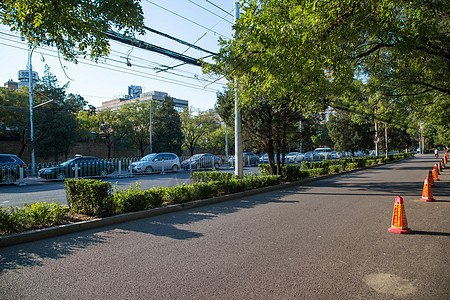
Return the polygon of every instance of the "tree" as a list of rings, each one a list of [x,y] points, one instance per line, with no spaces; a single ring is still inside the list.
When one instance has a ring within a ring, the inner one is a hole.
[[[134,102],[127,103],[119,109],[119,113],[123,118],[124,126],[126,134],[125,135],[126,138],[130,147],[134,148],[139,150],[141,158],[142,156],[143,158],[145,150],[149,147],[149,142],[150,136],[149,132],[150,128],[150,101]],[[155,107],[156,105],[152,106]]]
[[[247,147],[261,149],[268,154],[270,169],[271,174],[281,174],[281,164],[283,163],[281,159],[286,154],[289,136],[299,131],[297,124],[302,116],[298,109],[290,105],[292,100],[288,97],[272,101],[271,97],[255,96],[260,100],[257,102],[249,103],[241,108],[243,139]],[[224,93],[218,93],[218,100],[216,104],[216,108],[222,119],[231,122],[234,111],[234,106],[230,104],[234,102],[234,98],[230,96],[231,90],[225,90]],[[275,171],[275,162],[274,155],[278,154],[277,161],[278,163]]]
[[[21,89],[16,91],[0,88],[0,135],[12,135],[21,145],[18,155],[20,157],[22,156],[24,151],[30,140],[29,130],[30,132],[29,107],[29,97],[26,88]]]
[[[70,0],[50,1],[5,0],[0,2],[0,20],[3,24],[20,33],[22,38],[26,39],[31,47],[44,45],[57,47],[66,59],[76,62],[79,55],[86,57],[89,53],[91,59],[96,61],[101,57],[108,55],[110,50],[110,45],[106,33],[111,30],[123,30],[127,35],[137,31],[142,33],[143,23],[143,13],[142,8],[138,0],[108,0],[96,1],[82,0],[74,1]]]
[[[35,148],[38,156],[45,158],[53,156],[56,162],[58,161],[58,156],[62,154],[67,158],[70,149],[74,144],[76,140],[76,134],[77,126],[75,113],[82,108],[81,104],[85,103],[81,96],[75,95],[71,95],[68,102],[65,92],[69,84],[59,87],[57,78],[52,74],[46,65],[45,74],[36,86],[35,90],[37,103],[51,100],[53,101],[34,110],[35,122]],[[76,98],[78,101],[74,102],[72,98]]]
[[[190,153],[191,157],[193,155],[196,148],[202,141],[202,140],[220,127],[219,121],[217,116],[214,111],[202,111],[191,108],[187,111],[186,111],[181,114],[182,130],[184,137],[184,141],[183,143]]]
[[[83,111],[78,114],[77,118],[80,129],[84,131],[84,135],[94,135],[96,139],[103,143],[107,147],[108,151],[108,159],[111,158],[111,151],[114,144],[119,141],[125,136],[126,132],[125,127],[125,123],[122,116],[117,111],[107,110],[102,110],[97,113],[92,113],[89,111]]]
[[[174,107],[173,101],[170,97],[166,97],[164,101],[158,105],[153,117],[154,139],[153,145],[155,152],[172,152],[178,155],[182,155],[183,133],[181,128],[182,126],[181,117]]]
[[[335,151],[351,151],[352,155],[358,149],[369,149],[373,146],[374,128],[370,123],[365,120],[361,120],[357,122],[352,119],[349,112],[340,110],[337,110],[335,114],[331,116],[326,126],[330,137],[334,144]]]
[[[422,120],[430,119],[441,124],[448,124],[449,119],[450,71],[450,46],[448,30],[450,1],[397,1],[385,0],[363,1],[344,0],[292,1],[266,0],[261,1],[249,0],[243,3],[244,14],[237,20],[235,39],[221,42],[222,49],[215,59],[216,65],[205,65],[205,70],[221,74],[238,82],[239,88],[240,105],[259,100],[254,98],[255,94],[269,95],[277,101],[289,94],[294,105],[301,109],[307,105],[320,105],[362,112],[340,96],[346,91],[361,92],[350,88],[356,78],[376,78],[378,82],[377,89],[388,89],[383,94],[390,103],[396,102],[404,116],[415,115]],[[359,98],[366,103],[369,98]]]

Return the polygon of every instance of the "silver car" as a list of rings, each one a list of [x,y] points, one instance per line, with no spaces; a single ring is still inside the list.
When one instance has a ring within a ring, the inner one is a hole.
[[[179,158],[176,154],[172,153],[153,153],[143,157],[143,158],[138,161],[131,164],[131,169],[132,173],[146,173],[163,172],[168,171],[177,172],[181,167],[180,163]]]

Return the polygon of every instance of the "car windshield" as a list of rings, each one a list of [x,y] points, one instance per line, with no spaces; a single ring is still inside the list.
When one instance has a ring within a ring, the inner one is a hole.
[[[202,157],[202,154],[198,154],[193,156],[189,159],[195,160],[196,159],[198,159]]]
[[[150,154],[145,156],[140,160],[143,161],[150,161],[154,159],[157,154],[156,153],[152,153],[154,154]]]
[[[68,160],[60,164],[60,166],[67,166],[75,160],[75,158]]]
[[[294,156],[298,153],[294,152],[290,152],[292,153],[288,153],[287,156]]]

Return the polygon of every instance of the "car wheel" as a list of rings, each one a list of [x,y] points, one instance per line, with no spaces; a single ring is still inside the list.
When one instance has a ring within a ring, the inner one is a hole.
[[[101,169],[100,172],[100,176],[102,177],[106,177],[108,175],[108,171],[105,169]]]
[[[64,172],[60,172],[58,173],[57,174],[57,179],[63,180],[67,177],[66,176]]]
[[[14,174],[4,174],[6,175],[2,178],[2,182],[5,183],[14,183],[16,180],[16,175]]]
[[[214,166],[215,169],[218,169],[220,166],[217,162]]]
[[[173,172],[177,172],[179,168],[178,165],[173,165],[172,170]]]
[[[153,168],[151,166],[147,166],[145,169],[146,174],[147,173],[151,173],[154,172]]]

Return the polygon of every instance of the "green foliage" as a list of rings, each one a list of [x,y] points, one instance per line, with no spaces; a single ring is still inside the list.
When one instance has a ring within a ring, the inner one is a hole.
[[[108,160],[111,156],[111,150],[114,144],[122,139],[126,133],[126,121],[124,120],[124,116],[113,110],[102,110],[96,113],[93,113],[89,111],[81,111],[77,116],[78,126],[82,136],[87,137],[94,135],[96,139],[103,143],[108,148]]]
[[[92,216],[102,217],[112,215],[116,209],[112,192],[111,184],[107,182],[89,179],[67,179],[64,184],[67,196],[67,201],[71,210],[76,213],[84,214]]]
[[[181,118],[179,113],[175,110],[173,100],[172,98],[166,97],[164,101],[158,105],[153,117],[153,152],[172,152],[178,155],[182,154],[183,135]]]
[[[238,178],[233,173],[227,172],[221,172],[215,171],[209,172],[205,171],[203,172],[193,172],[192,171],[191,176],[194,182],[198,183],[199,182],[204,182],[217,181],[221,182],[228,181],[234,178]]]
[[[140,190],[140,183],[131,186],[127,189],[120,189],[115,191],[113,195],[113,200],[117,209],[118,213],[126,213],[136,211],[144,210],[149,208],[158,207],[163,203],[164,191],[163,189],[154,188],[149,190]]]
[[[10,206],[7,208],[0,207],[0,235],[7,235],[33,229],[48,227],[61,223],[68,210],[66,206],[55,203],[37,202],[39,203],[28,204],[26,203],[23,208]]]
[[[16,91],[4,88],[0,88],[0,121],[0,136],[11,136],[20,143],[21,147],[17,154],[20,158],[30,140],[29,132],[30,128],[29,121],[30,121],[29,116],[29,97],[26,87]]]
[[[96,61],[101,57],[109,54],[110,46],[106,33],[110,30],[119,30],[129,34],[135,31],[143,34],[143,12],[139,1],[131,0],[74,1],[70,0],[50,1],[6,0],[0,2],[0,19],[1,23],[10,27],[12,31],[19,32],[22,37],[27,40],[30,46],[56,46],[66,59],[76,62],[78,56],[86,57],[89,53],[91,58]]]
[[[373,125],[366,121],[357,122],[353,120],[348,112],[337,110],[336,114],[331,116],[329,121],[326,126],[327,126],[329,134],[334,144],[334,149],[338,151],[351,151],[353,152],[358,149],[365,149],[370,148],[373,144],[372,140],[374,135]]]
[[[220,128],[220,122],[215,112],[211,111],[203,111],[197,110],[190,108],[189,111],[184,111],[181,115],[182,126],[181,126],[184,137],[184,145],[189,151],[191,156],[194,155],[194,150],[200,146],[205,149],[207,148],[209,143],[205,141],[209,140],[209,136],[215,131]]]

